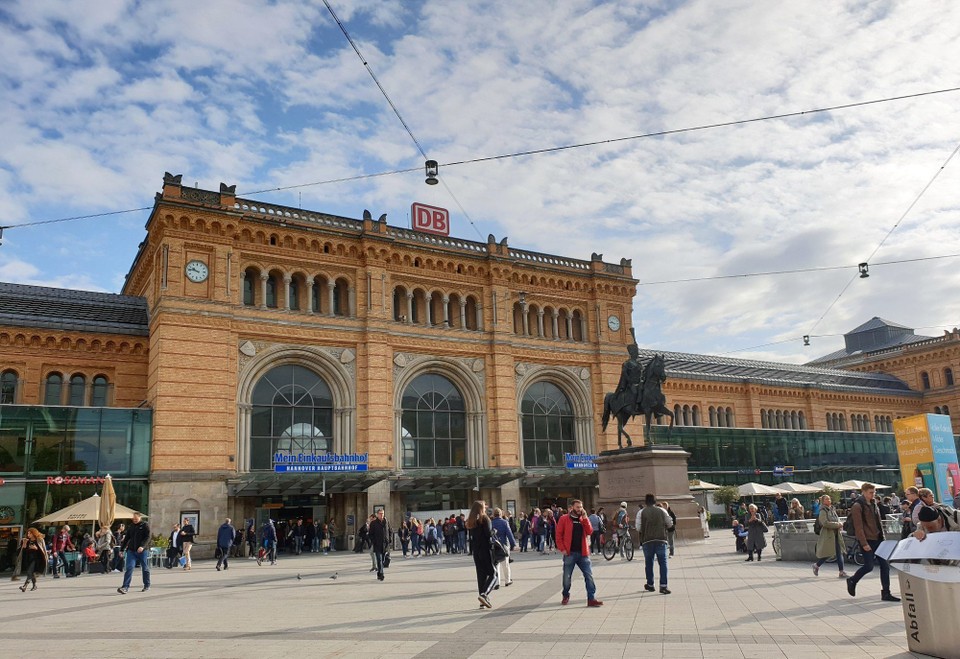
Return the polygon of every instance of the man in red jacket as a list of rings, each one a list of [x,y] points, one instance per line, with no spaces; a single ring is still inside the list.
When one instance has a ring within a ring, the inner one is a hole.
[[[604,603],[596,598],[596,586],[593,578],[589,550],[589,539],[593,530],[580,500],[572,500],[569,514],[561,516],[556,525],[556,544],[563,556],[562,605],[569,604],[571,581],[574,566],[579,567],[584,577],[589,607],[599,607]]]

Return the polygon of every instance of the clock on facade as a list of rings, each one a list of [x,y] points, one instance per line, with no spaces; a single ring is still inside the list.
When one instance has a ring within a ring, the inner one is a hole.
[[[197,260],[191,260],[186,264],[185,271],[187,278],[191,281],[197,283],[205,281],[209,274],[208,266],[203,261]]]
[[[610,330],[615,332],[620,329],[620,319],[616,315],[612,315],[607,318],[607,323]]]

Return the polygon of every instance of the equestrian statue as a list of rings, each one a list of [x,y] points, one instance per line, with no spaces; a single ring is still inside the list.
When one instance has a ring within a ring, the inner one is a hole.
[[[623,426],[633,417],[643,415],[645,419],[644,440],[649,441],[651,421],[654,414],[659,421],[664,414],[670,417],[669,434],[674,425],[674,415],[666,406],[666,401],[661,389],[662,384],[666,381],[666,375],[663,355],[657,353],[645,366],[639,358],[639,349],[634,336],[634,342],[626,347],[630,357],[622,365],[620,378],[616,391],[605,395],[602,417],[602,428],[605,432],[611,416],[617,419],[618,447],[623,449],[622,438],[626,437],[628,447],[632,445],[632,439]],[[635,331],[631,328],[631,335]]]

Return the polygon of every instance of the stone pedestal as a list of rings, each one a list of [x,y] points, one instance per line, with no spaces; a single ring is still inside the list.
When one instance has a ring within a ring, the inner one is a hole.
[[[659,501],[667,501],[677,517],[676,539],[703,540],[702,526],[698,516],[698,507],[689,490],[688,463],[689,454],[680,447],[671,445],[656,445],[607,451],[602,452],[596,459],[599,481],[599,495],[597,505],[604,508],[608,521],[613,519],[621,501],[627,501],[629,520],[633,523],[647,493],[653,493]]]

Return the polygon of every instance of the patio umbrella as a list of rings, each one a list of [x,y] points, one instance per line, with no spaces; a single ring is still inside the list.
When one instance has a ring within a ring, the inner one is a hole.
[[[112,481],[112,477],[108,474],[105,478],[100,499],[99,514],[99,521],[101,528],[110,527],[115,519],[117,506],[115,490]]]
[[[720,489],[721,486],[702,480],[695,479],[690,481],[689,485],[689,489],[694,490],[713,490]]]
[[[35,523],[48,524],[63,522],[99,521],[101,496],[94,494],[93,496],[58,511],[53,512],[38,519]],[[115,504],[115,519],[131,519],[135,511],[120,504]]]
[[[835,490],[842,491],[842,489],[839,483],[829,481],[821,480],[808,484],[812,487],[818,488],[817,492],[818,491],[822,491],[827,488]]]
[[[820,488],[814,486],[791,482],[785,482],[774,486],[775,489],[784,493],[805,494],[810,494],[820,492]]]
[[[753,482],[750,482],[738,487],[738,493],[741,497],[746,496],[771,496],[782,493],[783,492],[772,487]]]
[[[842,491],[855,490],[860,490],[863,485],[868,482],[851,479],[837,485],[837,489]],[[875,484],[876,489],[890,489],[890,486]]]

